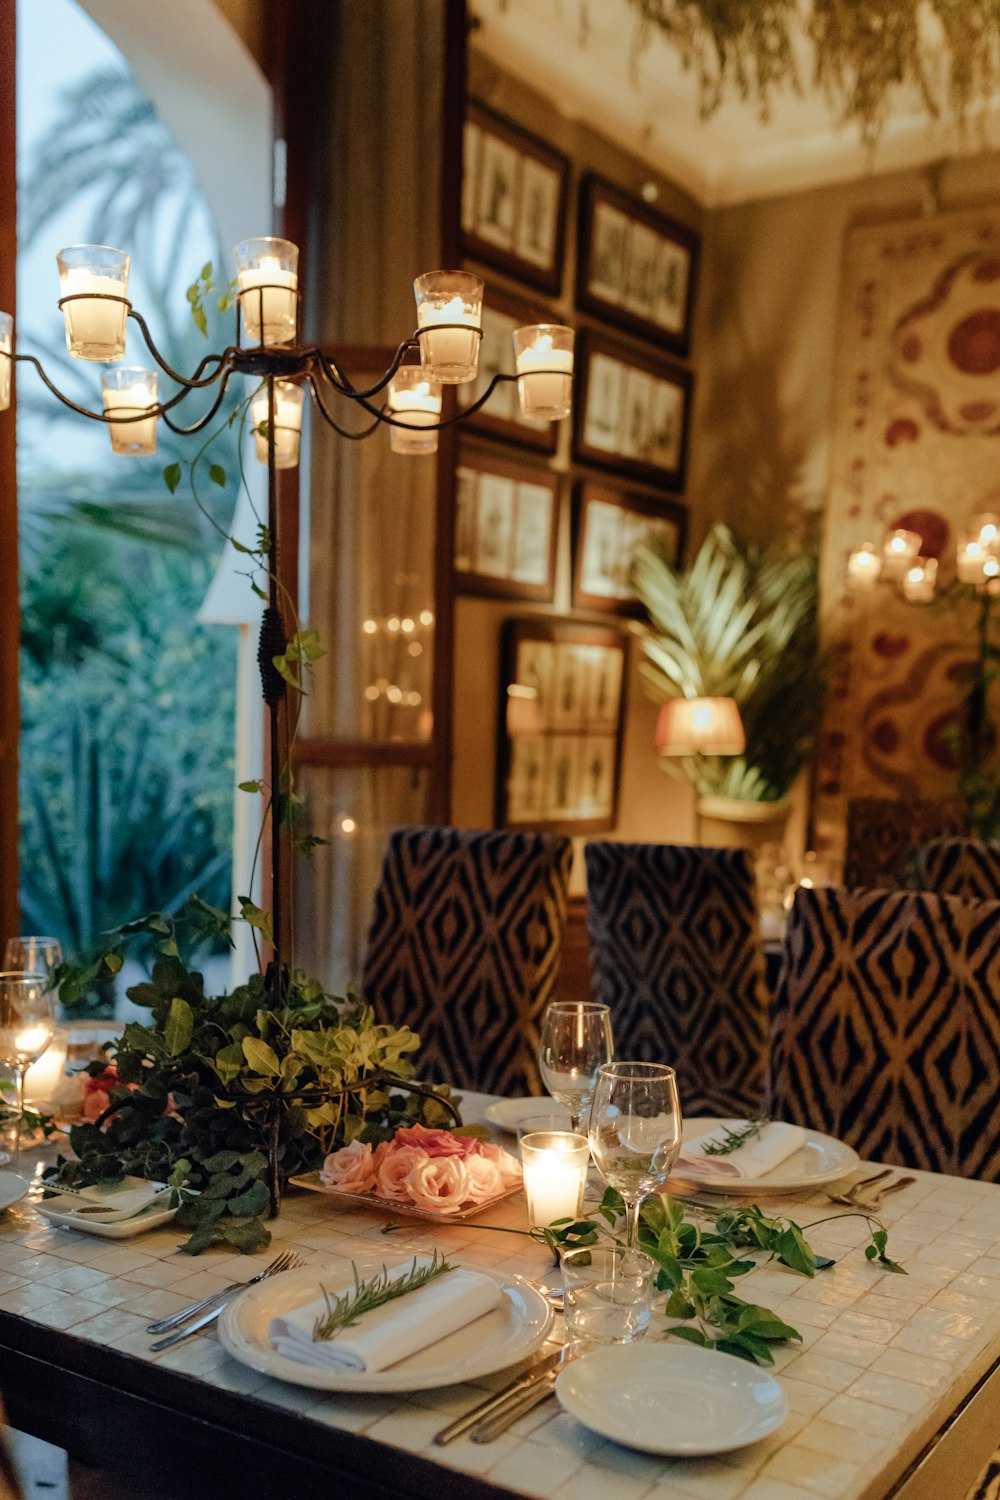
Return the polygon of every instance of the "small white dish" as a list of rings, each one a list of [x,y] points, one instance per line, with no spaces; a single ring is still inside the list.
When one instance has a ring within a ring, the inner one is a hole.
[[[17,1174],[9,1171],[0,1171],[0,1213],[25,1197],[29,1190],[29,1183]]]
[[[81,1211],[83,1198],[96,1204],[106,1202],[109,1211],[114,1211],[116,1193],[127,1207],[130,1195],[142,1187],[152,1186],[162,1189],[166,1184],[147,1184],[141,1179],[129,1177],[116,1187],[101,1190],[85,1189],[79,1195],[67,1193],[33,1201],[32,1207],[52,1224],[109,1239],[127,1239],[167,1223],[175,1217],[176,1209],[158,1200],[129,1217],[107,1221]]]
[[[740,1359],[673,1340],[665,1342],[601,1347],[569,1363],[555,1382],[558,1401],[574,1418],[603,1436],[633,1448],[660,1455],[703,1456],[737,1449],[775,1432],[787,1416],[788,1402],[777,1380],[767,1372]]]
[[[517,1098],[507,1098],[498,1100],[486,1107],[484,1114],[487,1121],[498,1128],[516,1135],[520,1122],[533,1116],[564,1115],[568,1129],[570,1121],[569,1112],[553,1100],[547,1097],[528,1096]]]
[[[806,1130],[804,1143],[798,1150],[770,1172],[755,1178],[722,1178],[717,1174],[699,1171],[696,1164],[677,1164],[672,1175],[686,1185],[726,1195],[752,1196],[763,1191],[774,1193],[808,1192],[850,1174],[859,1166],[859,1154],[844,1142],[812,1130]],[[694,1117],[683,1122],[684,1139],[693,1139],[721,1127],[722,1119],[714,1117]]]
[[[378,1372],[340,1372],[312,1367],[278,1354],[269,1338],[271,1319],[320,1297],[320,1287],[333,1292],[353,1285],[352,1263],[344,1257],[326,1267],[314,1265],[264,1280],[236,1297],[224,1308],[218,1327],[220,1342],[234,1358],[263,1374],[295,1384],[322,1390],[372,1393],[421,1391],[481,1378],[505,1369],[531,1355],[545,1340],[554,1315],[544,1296],[518,1275],[472,1267],[498,1282],[504,1295],[498,1308],[393,1366]],[[360,1276],[371,1276],[386,1266],[408,1265],[412,1259],[397,1255],[364,1257],[354,1260]],[[426,1255],[417,1262],[428,1263]]]

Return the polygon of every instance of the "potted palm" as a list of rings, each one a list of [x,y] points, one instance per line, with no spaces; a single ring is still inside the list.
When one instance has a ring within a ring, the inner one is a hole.
[[[819,641],[817,560],[813,554],[757,550],[742,543],[724,526],[715,526],[688,568],[676,570],[653,544],[637,549],[636,586],[651,620],[643,641],[642,675],[651,696],[659,702],[678,697],[732,698],[738,704],[746,732],[746,752],[737,756],[692,756],[677,763],[697,793],[700,820],[725,820],[732,840],[753,845],[781,834],[792,786],[811,753],[822,712],[826,660]]]

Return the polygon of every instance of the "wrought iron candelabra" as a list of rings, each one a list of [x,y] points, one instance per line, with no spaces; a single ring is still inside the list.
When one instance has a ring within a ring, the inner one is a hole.
[[[0,411],[10,405],[12,364],[29,363],[54,397],[80,416],[109,426],[113,451],[132,456],[155,453],[157,418],[181,438],[203,432],[219,411],[232,376],[243,375],[260,382],[250,406],[259,460],[267,466],[267,597],[260,628],[258,659],[267,714],[270,763],[270,839],[272,955],[266,981],[275,1004],[280,1004],[287,979],[281,848],[283,792],[278,782],[281,755],[279,713],[288,685],[275,663],[288,648],[281,584],[276,471],[297,466],[305,391],[316,414],[343,439],[359,442],[388,427],[393,451],[415,455],[435,452],[438,431],[467,419],[487,403],[499,385],[517,381],[523,414],[548,421],[568,417],[572,403],[573,329],[540,323],[514,333],[515,374],[497,372],[479,397],[453,416],[442,416],[442,387],[477,379],[484,283],[465,271],[427,273],[414,281],[419,326],[397,348],[387,369],[374,383],[360,390],[325,348],[297,343],[301,314],[297,247],[280,239],[255,239],[236,246],[235,341],[220,353],[208,353],[189,377],[173,369],[158,350],[146,322],[127,297],[129,256],[104,246],[70,246],[57,255],[68,350],[75,358],[110,365],[124,356],[127,319],[135,322],[156,365],[180,388],[170,399],[158,400],[156,372],[124,367],[104,372],[102,412],[91,411],[60,392],[35,355],[15,353],[12,317],[0,312]],[[209,409],[185,427],[173,413],[197,391],[214,392]],[[343,427],[332,412],[335,401],[351,403],[371,419],[358,431]],[[197,308],[199,297],[194,287],[188,297]]]

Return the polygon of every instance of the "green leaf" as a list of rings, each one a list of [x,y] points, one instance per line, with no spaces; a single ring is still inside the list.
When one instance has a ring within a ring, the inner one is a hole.
[[[255,1253],[266,1248],[271,1242],[271,1233],[257,1217],[246,1219],[223,1220],[220,1226],[223,1239],[244,1254]]]
[[[676,1318],[687,1319],[694,1317],[696,1311],[693,1304],[686,1298],[680,1290],[673,1290],[665,1303],[665,1311],[667,1316]]]
[[[256,1073],[275,1078],[280,1075],[281,1065],[275,1052],[266,1042],[254,1037],[245,1037],[242,1042],[242,1049],[249,1067]]]
[[[712,1348],[713,1341],[700,1329],[682,1326],[674,1326],[665,1330],[667,1336],[680,1338],[704,1348]]]
[[[690,1272],[690,1282],[695,1289],[705,1296],[718,1296],[732,1291],[733,1285],[729,1278],[721,1272],[710,1268],[700,1268]]]
[[[212,277],[213,271],[213,265],[212,261],[207,261],[203,266],[201,272],[201,281],[207,281]]]
[[[797,1225],[790,1223],[789,1227],[779,1233],[774,1242],[774,1248],[780,1261],[794,1270],[811,1278],[815,1276],[815,1263],[814,1258]]]
[[[123,955],[118,952],[112,952],[104,955],[104,965],[111,974],[117,974],[121,971],[124,962]]]
[[[163,1032],[165,1045],[169,1055],[176,1057],[185,1052],[190,1043],[194,1028],[194,1014],[189,1004],[183,999],[176,997],[172,999]]]
[[[250,926],[260,931],[265,941],[273,946],[273,931],[271,914],[256,905],[247,897],[240,897],[239,900],[242,917]]]
[[[256,780],[251,780],[238,783],[238,789],[244,792],[254,794],[260,793],[264,789],[262,781]]]
[[[206,339],[208,335],[207,317],[202,306],[197,305],[192,308],[193,321],[196,327]]]
[[[218,486],[224,488],[227,482],[227,477],[225,469],[220,465],[216,463],[211,463],[209,469],[209,480]]]
[[[180,462],[173,462],[164,468],[163,473],[164,481],[168,489],[171,494],[175,493],[181,481],[182,473]]]

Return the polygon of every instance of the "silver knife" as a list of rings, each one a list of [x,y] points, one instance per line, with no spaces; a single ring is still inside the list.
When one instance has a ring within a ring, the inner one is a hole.
[[[502,1389],[489,1396],[437,1433],[433,1442],[443,1446],[461,1436],[482,1419],[504,1407],[516,1395],[525,1394],[552,1372],[562,1358],[564,1348],[560,1348],[524,1372]]]
[[[226,1298],[201,1316],[169,1336],[153,1343],[150,1347],[150,1352],[158,1352],[174,1345],[191,1335],[205,1328],[219,1317],[229,1299],[228,1295]]]
[[[558,1370],[550,1370],[535,1384],[508,1401],[501,1409],[483,1417],[473,1426],[470,1436],[475,1443],[490,1443],[537,1405],[554,1394]]]

